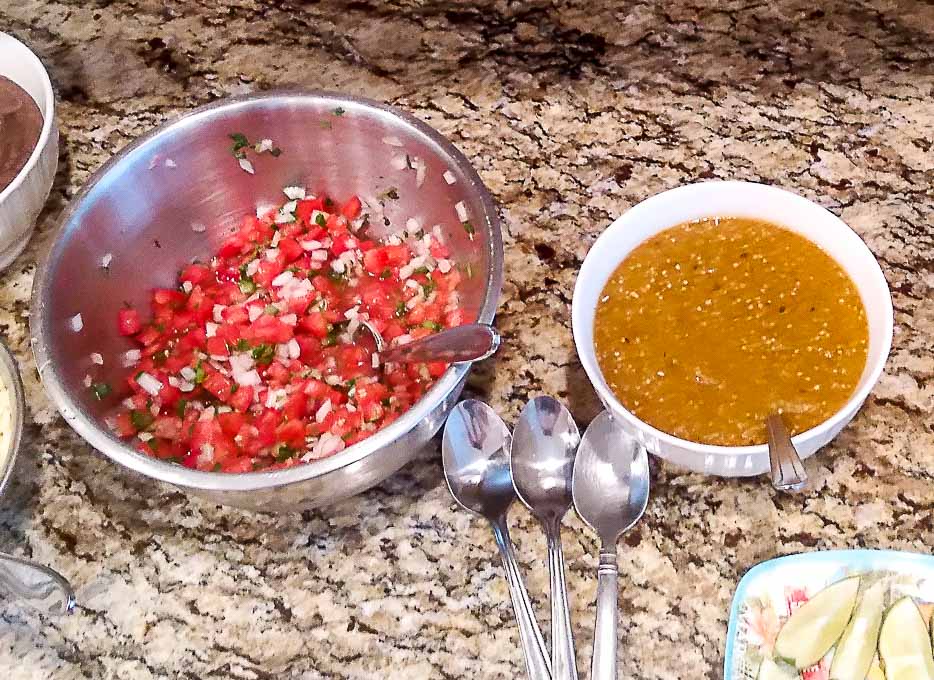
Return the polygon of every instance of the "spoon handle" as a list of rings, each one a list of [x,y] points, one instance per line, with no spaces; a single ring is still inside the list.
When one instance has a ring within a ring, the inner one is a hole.
[[[70,585],[61,575],[49,568],[27,560],[0,553],[0,585],[18,598],[29,601],[33,605],[51,613],[66,614],[71,613],[75,606],[75,597]]]
[[[502,559],[520,635],[520,641],[524,651],[529,680],[551,680],[551,670],[541,632],[534,615],[527,591],[520,573],[504,517],[492,522],[493,531]]]
[[[449,363],[482,360],[492,355],[499,347],[501,340],[498,330],[487,324],[467,324],[442,331],[404,345],[386,348],[380,352],[380,360],[385,363],[406,363],[439,361]]]
[[[591,672],[591,680],[617,680],[617,604],[618,570],[616,552],[602,547],[599,558],[595,628],[594,633],[594,642]]]
[[[766,421],[768,432],[768,446],[770,458],[772,484],[775,489],[781,491],[799,491],[805,488],[808,478],[802,462],[797,452],[780,415],[773,413],[768,416]]]
[[[551,602],[551,626],[552,662],[553,676],[555,680],[577,680],[576,657],[568,603],[568,595],[565,577],[565,566],[559,528],[548,533],[548,550]]]

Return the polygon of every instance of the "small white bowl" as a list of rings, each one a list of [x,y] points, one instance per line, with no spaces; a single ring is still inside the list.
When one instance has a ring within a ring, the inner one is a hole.
[[[576,347],[585,371],[603,403],[627,430],[641,441],[649,451],[668,461],[695,471],[722,476],[750,476],[766,473],[770,469],[767,445],[735,447],[705,445],[684,440],[661,431],[640,420],[623,406],[610,390],[598,366],[593,342],[593,325],[597,301],[606,282],[618,265],[634,248],[653,235],[681,223],[706,217],[724,216],[757,218],[773,222],[801,234],[824,249],[846,270],[856,285],[866,310],[869,327],[869,345],[867,362],[858,385],[848,402],[828,420],[794,437],[793,441],[801,457],[810,456],[836,436],[854,416],[879,378],[890,350],[893,328],[893,308],[886,280],[874,256],[855,232],[830,212],[801,196],[770,186],[741,182],[707,182],[680,187],[654,196],[636,205],[611,224],[592,246],[581,268],[573,294],[572,323]]]
[[[58,131],[55,119],[55,100],[49,76],[38,58],[24,45],[10,35],[0,32],[0,75],[5,76],[25,90],[36,102],[43,116],[44,122],[38,143],[26,164],[10,185],[0,192],[0,270],[7,268],[23,250],[27,244],[41,210],[49,196],[57,167],[58,157]]]

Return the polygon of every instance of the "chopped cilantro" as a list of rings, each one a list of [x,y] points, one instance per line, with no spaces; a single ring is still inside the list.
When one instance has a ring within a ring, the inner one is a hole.
[[[274,157],[278,157],[281,155],[282,151],[279,147],[275,147],[268,152]]]
[[[471,222],[466,221],[461,224],[468,235],[472,237],[476,232],[474,227]]]
[[[195,368],[195,374],[193,382],[197,385],[203,383],[206,377],[206,373],[201,361],[199,361]]]
[[[188,399],[180,399],[176,404],[175,410],[176,414],[179,418],[184,418],[185,411],[188,403]]]
[[[249,341],[243,338],[240,338],[235,345],[235,350],[239,352],[244,352],[250,349],[250,345]]]
[[[153,354],[152,357],[155,365],[160,366],[164,364],[168,357],[170,351],[166,348],[165,348]]]
[[[437,285],[434,281],[430,281],[422,286],[423,291],[426,298],[434,291]]]
[[[326,197],[324,201],[324,203],[325,207],[330,208],[334,205],[334,203],[332,199],[328,197]]]
[[[222,467],[220,463],[215,463],[213,467],[213,471],[216,472],[217,472],[221,471]]]
[[[253,281],[249,276],[245,278],[241,278],[238,284],[240,289],[242,293],[247,294],[251,294],[255,292],[257,288],[256,284]]]
[[[274,304],[270,304],[265,307],[264,312],[267,315],[278,316],[281,310]]]
[[[173,455],[165,459],[166,460],[177,464],[181,464],[182,460],[181,457]]]
[[[430,272],[429,271],[427,267],[419,267],[413,271],[413,274],[417,274],[426,275]]]
[[[381,272],[379,278],[383,280],[387,279],[391,277],[391,271],[388,267]]]
[[[422,323],[422,327],[428,329],[432,330],[436,332],[442,330],[442,325],[434,321],[428,320]]]
[[[91,389],[94,394],[95,398],[100,401],[108,396],[112,393],[112,389],[110,385],[106,383],[96,383],[92,385]]]
[[[144,431],[153,424],[154,418],[151,413],[146,411],[132,410],[130,412],[130,420],[134,428],[138,431]]]
[[[345,111],[342,107],[338,107],[333,110],[333,114],[338,117],[344,115]]]
[[[401,301],[397,303],[395,310],[395,317],[398,318],[405,316],[407,309],[406,305],[404,301]]]
[[[230,393],[231,395],[235,394],[238,390],[240,386],[237,382],[233,382],[233,383],[230,389]]]
[[[278,462],[282,462],[291,458],[296,454],[296,450],[289,446],[284,444],[280,444],[277,448],[275,452],[275,457]]]
[[[399,200],[399,195],[398,190],[394,187],[390,187],[378,195],[378,199],[382,200],[388,199],[393,200]]]
[[[387,397],[383,399],[382,398],[381,403],[383,407],[388,408],[391,406],[391,398]]]
[[[273,345],[263,343],[253,348],[251,352],[251,356],[255,360],[257,364],[266,365],[271,363],[275,355],[275,346]]]
[[[345,274],[338,272],[332,269],[330,269],[327,274],[328,278],[329,278],[333,281],[338,283],[342,282],[346,280]]]
[[[237,158],[245,158],[246,156],[245,151],[242,150],[250,145],[250,143],[246,136],[241,133],[234,133],[228,136],[234,141],[231,150],[233,155]]]
[[[326,226],[327,220],[322,212],[320,212],[315,216],[315,221],[317,225],[322,227]]]
[[[318,122],[320,123],[319,124],[322,129],[331,129],[332,127],[331,121],[323,120]]]

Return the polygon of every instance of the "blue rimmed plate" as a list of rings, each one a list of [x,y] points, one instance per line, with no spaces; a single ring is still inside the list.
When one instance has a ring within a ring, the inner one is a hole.
[[[776,635],[791,612],[825,587],[845,577],[859,575],[870,581],[887,580],[889,584],[889,601],[908,595],[917,601],[928,620],[934,611],[934,556],[883,550],[843,550],[801,554],[777,558],[758,565],[747,572],[738,585],[731,609],[724,662],[724,680],[755,680],[763,658],[770,656]],[[802,680],[827,680],[832,652],[816,666],[801,673]]]

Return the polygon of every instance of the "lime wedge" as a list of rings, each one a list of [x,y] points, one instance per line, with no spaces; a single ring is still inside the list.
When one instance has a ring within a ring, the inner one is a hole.
[[[777,664],[770,658],[765,658],[762,662],[757,673],[756,680],[796,680],[800,677],[795,670],[787,666]]]
[[[886,680],[934,680],[934,656],[932,656],[932,644],[919,608],[911,597],[903,597],[891,606],[884,616],[879,639],[879,651],[885,670]]]
[[[830,673],[831,680],[850,680],[866,678],[874,658],[884,609],[884,601],[887,584],[880,581],[868,589],[863,595],[834,652]]]
[[[820,661],[839,639],[848,623],[855,604],[860,582],[859,577],[850,577],[829,585],[794,612],[785,623],[777,636],[774,649],[776,656],[786,661],[798,669],[808,668]]]

